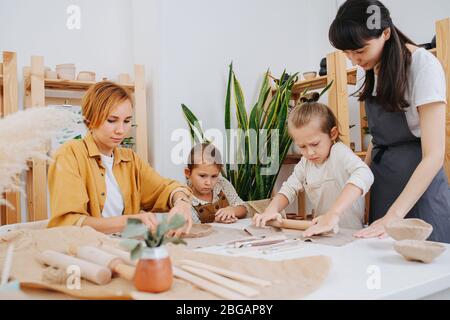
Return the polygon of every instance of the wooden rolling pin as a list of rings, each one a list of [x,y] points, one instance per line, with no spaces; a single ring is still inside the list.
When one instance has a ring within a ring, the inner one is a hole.
[[[258,285],[264,287],[269,286],[272,284],[270,281],[258,278],[248,275],[232,271],[228,269],[221,268],[214,266],[195,261],[187,259],[182,259],[180,263],[200,268],[211,271],[217,274],[222,275],[226,277],[240,281]]]
[[[276,220],[272,220],[267,222],[266,225],[281,228],[287,229],[302,230],[302,231],[307,229],[312,226],[312,222],[310,221],[302,220],[282,219],[282,223]]]
[[[77,257],[105,267],[110,268],[114,272],[124,279],[132,281],[134,278],[135,271],[135,267],[130,266],[124,263],[122,259],[114,255],[104,251],[96,247],[90,246],[85,246],[77,247],[73,246],[69,248],[69,253],[76,254]]]
[[[123,262],[131,266],[136,266],[138,261],[137,259],[135,260],[131,260],[130,253],[131,252],[125,251],[120,249],[106,244],[102,244],[100,248],[100,249],[120,258],[124,261]]]
[[[248,286],[244,285],[239,282],[235,281],[212,272],[204,269],[187,265],[181,265],[181,268],[195,275],[215,283],[221,286],[237,292],[247,297],[252,297],[256,296],[261,293],[257,290]]]
[[[105,267],[80,259],[54,251],[50,250],[46,250],[37,257],[40,262],[47,265],[61,269],[66,271],[69,266],[79,266],[81,273],[81,277],[100,285],[104,285],[110,282],[112,277],[111,270]]]
[[[225,299],[234,300],[241,300],[245,299],[245,296],[209,281],[192,274],[174,266],[173,271],[174,276],[178,278],[186,281],[204,290],[214,294],[221,298]]]

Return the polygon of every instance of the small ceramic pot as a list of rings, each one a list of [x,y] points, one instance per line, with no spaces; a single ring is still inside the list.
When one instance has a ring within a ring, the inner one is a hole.
[[[73,80],[75,79],[76,69],[74,64],[59,64],[61,65],[56,65],[56,71],[59,79],[66,80]]]
[[[305,80],[309,80],[315,78],[317,76],[317,72],[313,71],[311,72],[307,72],[303,73],[303,76]]]
[[[80,71],[77,78],[78,81],[82,81],[95,82],[96,77],[96,73],[95,72],[85,71]]]
[[[48,79],[56,79],[58,78],[57,73],[56,71],[48,70],[46,70],[45,73],[45,78]]]
[[[389,236],[396,240],[416,240],[423,241],[427,239],[431,234],[433,230],[433,226],[420,219],[401,219],[390,222],[385,228],[386,231]]]
[[[437,242],[428,241],[410,240],[403,240],[397,241],[394,245],[394,249],[400,254],[407,260],[412,261],[417,261],[427,263],[431,262],[445,251],[446,247],[442,244]]]
[[[137,265],[135,273],[134,282],[135,286],[138,290],[153,293],[157,293],[166,291],[170,289],[172,285],[173,279],[172,264],[167,249],[163,246],[159,247],[153,248],[144,248],[142,255]]]

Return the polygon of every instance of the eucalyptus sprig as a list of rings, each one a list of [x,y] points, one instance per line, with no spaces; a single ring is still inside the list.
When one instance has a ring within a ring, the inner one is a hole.
[[[166,234],[171,230],[175,230],[181,228],[185,223],[185,219],[182,215],[177,213],[172,216],[169,221],[166,215],[164,215],[161,222],[157,226],[155,231],[151,231],[140,219],[130,218],[127,220],[127,224],[122,233],[122,237],[127,238],[120,243],[122,247],[131,252],[131,259],[134,260],[140,258],[145,247],[150,248],[155,248],[168,243],[180,244],[187,244],[184,240],[178,237],[170,237]]]

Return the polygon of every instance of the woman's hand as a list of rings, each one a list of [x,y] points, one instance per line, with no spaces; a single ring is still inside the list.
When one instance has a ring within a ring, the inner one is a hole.
[[[282,221],[282,217],[281,214],[276,211],[272,210],[267,210],[267,209],[261,214],[255,214],[252,219],[255,226],[260,227],[264,227],[268,221],[272,220],[276,220],[280,222]]]
[[[178,200],[177,202],[176,200],[174,207],[170,210],[168,214],[170,219],[171,216],[177,213],[182,214],[185,220],[185,226],[176,230],[171,230],[173,231],[168,234],[174,236],[174,237],[178,237],[183,234],[187,234],[190,232],[192,225],[192,208],[191,204],[186,201],[182,200]]]
[[[129,218],[133,218],[141,220],[149,229],[149,230],[154,231],[159,223],[155,216],[152,212],[146,212],[142,210],[141,210],[139,214],[130,215],[122,216],[127,219]],[[127,222],[125,220],[125,226]]]
[[[370,226],[355,233],[354,236],[358,238],[370,238],[377,237],[381,239],[387,236],[385,229],[385,226],[390,223],[390,222],[401,218],[387,214],[382,218],[377,220],[370,225]]]
[[[228,206],[228,207],[220,209],[216,212],[215,217],[215,222],[222,223],[233,223],[237,221],[239,219],[236,217],[235,208]]]
[[[336,214],[330,213],[326,213],[328,214],[322,215],[312,220],[313,225],[303,232],[303,236],[306,237],[310,237],[314,235],[317,235],[337,230],[339,222],[339,216]]]

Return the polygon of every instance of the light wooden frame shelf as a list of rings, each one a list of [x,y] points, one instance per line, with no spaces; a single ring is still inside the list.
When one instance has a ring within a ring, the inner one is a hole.
[[[0,67],[0,117],[3,117],[7,115],[18,111],[18,90],[17,67],[17,53],[5,51],[3,54],[3,62]],[[21,222],[21,213],[20,192],[5,192],[4,197],[14,208],[4,206],[0,206],[0,225],[17,223]]]
[[[41,56],[31,56],[31,66],[24,67],[23,71],[24,77],[24,104],[25,108],[34,107],[42,107],[51,104],[62,104],[67,101],[73,105],[81,105],[81,98],[67,98],[67,92],[84,92],[96,82],[72,80],[44,79],[44,58]],[[28,221],[34,221],[43,220],[48,218],[47,194],[47,173],[48,165],[46,161],[36,159],[32,159],[29,163],[30,169],[27,173],[27,215]],[[119,83],[134,93],[134,121],[136,125],[135,144],[136,153],[142,159],[148,163],[147,124],[146,89],[144,65],[135,65],[134,69],[135,75],[134,83]],[[52,94],[48,94],[47,90],[53,91]],[[56,97],[54,91],[57,91]]]
[[[85,81],[73,80],[49,79],[44,79],[44,85],[45,89],[55,90],[72,91],[85,91],[92,85],[96,83],[96,82]],[[120,84],[129,90],[134,91],[135,89],[134,84]],[[27,79],[26,90],[28,93],[31,89],[31,82]]]

